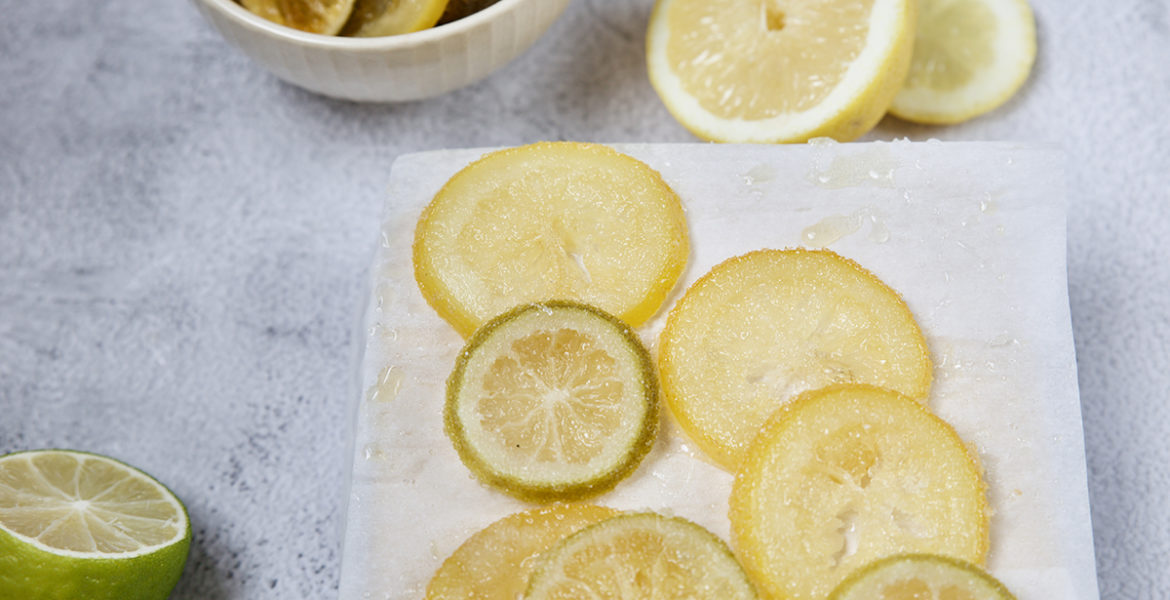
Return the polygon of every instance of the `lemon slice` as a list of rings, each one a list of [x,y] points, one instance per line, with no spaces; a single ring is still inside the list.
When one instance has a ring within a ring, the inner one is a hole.
[[[830,594],[828,600],[1016,600],[1004,585],[973,564],[944,556],[925,554],[896,555],[879,560],[863,568],[851,575]]]
[[[327,35],[336,35],[349,19],[354,6],[354,0],[239,0],[246,9],[272,22],[292,28],[312,33]]]
[[[650,21],[647,40],[648,66],[651,83],[676,119],[695,134],[708,140],[726,142],[799,142],[823,135],[841,141],[853,140],[872,128],[881,118],[903,82],[909,67],[914,31],[915,1],[903,0],[658,0]]]
[[[565,537],[585,527],[617,515],[618,511],[606,507],[584,504],[558,504],[513,514],[497,521],[468,538],[439,568],[427,587],[426,600],[516,600],[524,593],[537,556]]]
[[[1035,58],[1036,48],[1034,17],[1027,0],[921,0],[916,39],[910,71],[903,88],[895,98],[889,112],[901,118],[927,124],[945,124],[958,123],[993,110],[1004,103],[1017,92],[1027,79]]]
[[[170,491],[149,476],[122,463],[106,457],[65,450],[37,450],[0,456],[0,599],[84,598],[88,600],[165,600],[181,575],[190,544],[190,525],[184,507]]]
[[[638,326],[656,312],[684,269],[689,250],[687,227],[681,201],[656,172],[643,163],[604,146],[563,142],[535,144],[491,153],[459,172],[443,187],[423,213],[417,226],[414,247],[415,275],[424,298],[465,337],[486,320],[518,304],[553,299],[578,300],[598,307]]]
[[[844,384],[808,392],[780,410],[755,440],[733,484],[729,515],[738,554],[754,580],[773,597],[795,599],[823,598],[852,571],[879,558],[897,553],[918,552],[941,554],[981,563],[988,546],[988,511],[981,469],[953,428],[916,402],[889,390],[864,385]]]
[[[433,27],[444,13],[448,0],[355,0],[351,16],[341,31],[341,35],[359,37],[372,37],[396,35],[418,31]]]
[[[566,538],[541,558],[523,600],[578,600],[587,598],[611,600],[674,599],[701,600],[747,600],[757,598],[754,589],[726,545],[714,535],[696,524],[680,518],[669,518],[651,512],[618,516],[588,527]]]
[[[873,383],[925,402],[931,379],[931,364],[924,338],[907,306],[892,289],[855,263],[829,250],[762,250],[725,261],[695,282],[672,310],[659,342],[659,368],[666,402],[682,428],[711,458],[728,470],[734,470],[759,429],[781,404],[803,391],[838,382]]]
[[[530,500],[574,499],[607,491],[633,470],[651,447],[657,430],[657,386],[649,356],[632,330],[623,322],[595,308],[570,302],[550,302],[522,306],[493,320],[475,333],[460,355],[448,383],[444,426],[462,460],[479,479],[519,498]]]
[[[439,20],[439,24],[444,24],[458,20],[480,11],[500,0],[449,0],[443,14]]]

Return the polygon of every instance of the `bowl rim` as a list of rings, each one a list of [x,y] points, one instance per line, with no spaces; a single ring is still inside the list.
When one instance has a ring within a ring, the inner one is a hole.
[[[410,33],[387,36],[361,38],[357,37],[331,36],[306,32],[275,23],[249,11],[235,0],[196,0],[211,9],[226,16],[238,24],[254,32],[284,40],[293,43],[327,49],[342,49],[364,51],[382,51],[411,48],[459,35],[483,25],[528,0],[500,0],[487,7],[468,16],[449,23]]]

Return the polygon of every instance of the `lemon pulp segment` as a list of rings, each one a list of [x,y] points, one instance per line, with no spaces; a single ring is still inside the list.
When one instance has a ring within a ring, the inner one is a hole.
[[[661,599],[666,600],[749,600],[757,597],[742,569],[723,542],[702,527],[680,518],[668,518],[651,512],[618,516],[588,527],[566,538],[541,558],[532,576],[525,600],[578,600],[584,598],[615,600]]]
[[[54,598],[85,598],[89,600],[165,600],[182,572],[190,542],[190,526],[184,506],[166,488],[142,472],[117,461],[96,455],[64,450],[34,450],[0,457],[0,598],[44,599]]]
[[[606,491],[631,472],[650,449],[657,430],[657,384],[647,352],[627,324],[593,307],[569,302],[551,302],[521,306],[489,322],[468,341],[448,382],[445,428],[466,466],[483,481],[526,500],[573,499]]]
[[[859,265],[828,250],[761,250],[724,261],[694,283],[671,311],[659,342],[660,377],[668,407],[686,433],[722,467],[733,471],[756,433],[778,407],[801,392],[840,382],[870,383],[892,389],[924,402],[929,392],[931,365],[925,340],[908,307],[895,292]]]
[[[893,555],[877,561],[858,570],[841,583],[829,596],[829,600],[1016,600],[1004,585],[974,564],[944,556],[925,554]]]
[[[423,295],[437,312],[466,337],[486,320],[518,304],[554,299],[576,300],[594,305],[637,326],[655,313],[681,274],[690,249],[682,202],[657,173],[643,163],[604,146],[564,142],[535,144],[491,153],[454,175],[424,211],[417,226],[414,247],[415,275]]]
[[[753,443],[733,486],[729,512],[735,544],[746,569],[773,597],[796,600],[823,598],[852,571],[877,559],[897,553],[923,552],[947,555],[972,562],[982,562],[988,545],[988,516],[983,478],[977,463],[953,429],[916,402],[894,392],[866,385],[842,384],[808,392],[778,412]]]
[[[306,32],[327,35],[335,35],[341,30],[350,16],[354,6],[354,0],[241,0],[243,6],[250,11],[272,22]]]
[[[525,591],[531,571],[538,556],[563,538],[587,526],[617,515],[618,511],[606,507],[584,504],[557,504],[513,514],[497,521],[469,537],[438,569],[427,588],[426,600],[516,600]]]
[[[910,71],[905,84],[891,106],[891,112],[904,119],[931,124],[957,123],[988,112],[1003,104],[1017,92],[1027,79],[1035,58],[1036,48],[1034,18],[1027,0],[921,0],[915,45]]]
[[[659,0],[652,16],[647,39],[648,67],[652,84],[670,112],[696,135],[717,142],[797,142],[824,135],[844,142],[859,137],[879,121],[904,80],[909,67],[915,19],[915,4],[907,0]]]
[[[373,37],[403,34],[430,28],[438,22],[447,6],[448,0],[355,0],[352,13],[341,31],[341,35],[358,37]]]

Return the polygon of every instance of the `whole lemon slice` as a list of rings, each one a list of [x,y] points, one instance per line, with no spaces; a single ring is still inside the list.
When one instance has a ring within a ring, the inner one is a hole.
[[[303,31],[325,35],[337,35],[349,18],[354,7],[354,0],[240,0],[242,5],[248,10],[272,22]]]
[[[191,529],[185,509],[178,499],[160,483],[138,470],[110,458],[67,450],[36,450],[0,456],[0,598],[30,600],[73,598],[92,600],[165,600],[179,579],[185,563],[191,539]]]
[[[781,404],[806,390],[840,382],[872,383],[925,402],[931,381],[931,363],[924,338],[911,313],[899,296],[870,272],[829,250],[760,250],[723,262],[694,283],[671,311],[659,342],[659,368],[666,402],[682,428],[711,458],[728,470],[734,470],[759,429]]]
[[[396,35],[418,31],[432,27],[438,22],[447,6],[448,0],[355,0],[351,16],[341,31],[341,35],[359,37],[374,37]]]
[[[525,590],[537,556],[565,537],[585,527],[617,515],[618,511],[606,507],[584,504],[558,504],[513,514],[495,522],[471,536],[441,565],[427,587],[426,600],[517,600]]]
[[[858,570],[841,583],[829,596],[828,600],[987,600],[1016,600],[1004,585],[974,564],[949,557],[929,554],[910,554],[893,556],[879,560]]]
[[[891,113],[901,118],[926,124],[947,124],[961,122],[997,108],[1014,95],[1025,82],[1035,60],[1036,46],[1034,17],[1027,0],[921,0],[916,39],[909,76],[890,108]]]
[[[626,323],[593,307],[569,302],[551,302],[521,306],[490,321],[469,340],[449,377],[444,427],[464,463],[479,479],[517,497],[534,501],[575,499],[607,491],[635,469],[652,445],[658,426],[657,396],[658,388],[648,353]]]
[[[735,545],[747,571],[772,597],[798,600],[823,598],[850,573],[874,560],[897,553],[922,552],[945,555],[981,563],[988,546],[988,510],[980,467],[953,429],[918,403],[894,392],[866,385],[844,384],[811,391],[781,409],[756,438],[733,484],[729,511]]]
[[[653,169],[641,162],[605,146],[562,142],[534,144],[490,153],[453,176],[425,209],[416,228],[413,259],[416,279],[426,300],[465,337],[487,320],[517,304],[555,299],[575,300],[594,305],[637,326],[654,314],[681,274],[689,252],[687,225],[680,199]]]
[[[823,135],[847,142],[864,134],[881,119],[905,78],[909,66],[914,33],[916,1],[905,0],[658,0],[650,21],[647,39],[648,68],[651,82],[673,117],[699,137],[720,142],[799,142]]]
[[[578,600],[586,598],[604,600],[751,600],[757,597],[753,587],[725,544],[710,532],[685,519],[665,517],[654,513],[638,513],[618,516],[588,527],[566,538],[540,558],[523,600]]]

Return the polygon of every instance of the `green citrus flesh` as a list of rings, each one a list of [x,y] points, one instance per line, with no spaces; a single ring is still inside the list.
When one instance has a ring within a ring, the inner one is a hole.
[[[1016,600],[1003,584],[972,563],[945,556],[930,554],[907,554],[893,556],[876,561],[860,569],[843,581],[829,596],[830,600]]]
[[[68,450],[36,450],[0,456],[0,598],[28,600],[161,600],[167,598],[182,572],[190,545],[190,524],[184,507],[168,489],[145,473],[110,458]]]
[[[634,332],[623,321],[596,308],[572,302],[556,301],[521,306],[488,322],[473,335],[458,358],[448,382],[444,427],[464,463],[480,480],[514,496],[531,501],[570,500],[591,496],[608,490],[633,471],[652,446],[658,423],[658,387],[648,354]]]

